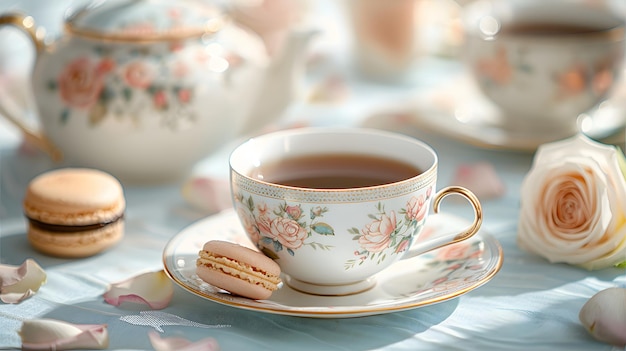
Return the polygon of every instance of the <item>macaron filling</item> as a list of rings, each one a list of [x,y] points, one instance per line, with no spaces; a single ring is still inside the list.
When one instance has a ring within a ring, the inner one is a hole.
[[[122,214],[110,220],[105,222],[103,222],[85,225],[67,225],[46,223],[29,217],[27,216],[30,225],[41,230],[49,232],[58,233],[76,233],[95,230],[103,228],[114,224],[124,219],[124,215]]]
[[[218,270],[225,274],[236,277],[257,285],[260,285],[271,291],[277,290],[281,281],[280,277],[271,273],[263,271],[243,262],[238,261],[204,250],[199,252],[199,257],[197,261],[197,266],[205,266],[212,269]]]

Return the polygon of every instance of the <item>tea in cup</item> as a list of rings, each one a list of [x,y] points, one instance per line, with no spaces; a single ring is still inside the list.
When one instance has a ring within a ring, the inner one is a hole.
[[[577,118],[607,97],[619,75],[622,66],[625,47],[624,40],[624,19],[617,16],[607,7],[595,2],[576,0],[514,0],[510,1],[479,1],[467,6],[464,15],[465,39],[465,59],[472,76],[483,94],[502,111],[502,128],[518,131],[549,132],[556,138],[573,134],[577,129]]]
[[[278,263],[286,277],[285,282],[293,289],[316,295],[348,295],[368,290],[376,284],[375,275],[398,260],[410,257],[469,238],[479,230],[482,222],[482,210],[478,199],[467,189],[460,187],[448,187],[436,192],[438,158],[434,150],[426,144],[412,137],[380,130],[343,128],[302,128],[271,133],[252,138],[234,149],[230,157],[231,189],[235,208],[246,233],[259,249]],[[443,198],[452,194],[459,195],[468,199],[476,216],[468,228],[416,242],[429,214],[431,203],[436,213]]]

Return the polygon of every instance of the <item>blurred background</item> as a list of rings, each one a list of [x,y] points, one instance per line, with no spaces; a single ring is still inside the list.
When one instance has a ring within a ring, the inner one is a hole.
[[[378,27],[365,29],[353,23],[354,1],[314,0],[273,1],[249,0],[200,0],[232,12],[242,24],[259,31],[268,46],[268,52],[275,53],[281,41],[271,34],[273,27],[297,25],[315,28],[319,32],[310,48],[309,67],[313,82],[325,85],[316,91],[312,87],[310,91],[319,102],[345,99],[345,81],[356,75],[358,79],[371,80],[372,84],[385,84],[402,90],[411,89],[415,79],[413,71],[419,56],[434,55],[449,58],[456,58],[462,36],[459,16],[464,0],[400,0],[402,6],[386,6],[387,1],[365,0],[364,15],[373,19]],[[12,98],[21,106],[32,106],[33,98],[27,87],[35,55],[32,43],[18,29],[0,26],[0,98]],[[51,43],[63,35],[63,25],[66,17],[87,4],[98,3],[103,1],[79,0],[2,0],[0,4],[0,13],[17,12],[32,16],[37,26],[45,29],[47,42]],[[363,51],[364,60],[355,60],[351,52],[369,49],[359,46],[360,41],[366,44],[368,40],[383,42],[383,49],[397,52],[400,57],[399,61],[384,56],[364,63],[370,55]],[[0,139],[16,138],[14,128],[0,118]],[[296,15],[289,15],[289,11],[301,11]],[[373,33],[380,28],[386,34]],[[359,64],[366,67],[359,72]],[[323,77],[313,74],[323,72]],[[388,17],[387,23],[380,20]],[[337,88],[330,94],[326,91]]]
[[[400,122],[422,127],[475,144],[481,144],[480,130],[486,122],[481,120],[464,131],[459,130],[459,115],[451,122],[440,116],[444,105],[455,104],[441,91],[424,94],[424,88],[439,87],[444,90],[459,84],[456,78],[464,72],[462,57],[464,31],[462,18],[464,9],[477,1],[467,0],[300,0],[296,1],[266,0],[200,0],[224,8],[243,25],[255,30],[263,39],[270,54],[279,53],[282,40],[279,29],[294,26],[305,26],[316,29],[318,33],[308,51],[305,95],[298,106],[292,108],[291,115],[318,114],[323,108],[324,124],[333,123],[338,117],[350,119],[363,119],[365,114],[369,115],[366,125],[394,129],[405,128],[386,124]],[[12,97],[21,106],[32,106],[33,99],[26,85],[34,59],[34,48],[21,32],[3,26],[0,30],[0,98]],[[63,34],[64,17],[92,1],[82,0],[3,0],[0,4],[0,12],[21,12],[32,16],[39,27],[45,28],[47,41],[51,42]],[[533,151],[538,142],[525,142],[516,135],[504,138],[493,136],[488,130],[484,146],[528,150]],[[616,120],[612,116],[605,127],[595,131],[599,138],[614,137],[617,130],[623,131],[623,117]],[[626,16],[626,2],[622,0],[576,0],[609,7],[621,16]],[[0,118],[0,140],[16,139],[14,128]],[[424,100],[428,104],[434,102],[440,105],[434,113],[429,109],[423,109]],[[30,112],[29,118],[36,125],[36,117]],[[353,102],[360,99],[357,108]]]

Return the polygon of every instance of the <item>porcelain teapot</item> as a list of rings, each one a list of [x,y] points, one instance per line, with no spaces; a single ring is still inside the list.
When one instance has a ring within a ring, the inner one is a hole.
[[[205,2],[156,0],[113,0],[89,5],[74,12],[65,19],[63,36],[48,45],[31,17],[19,14],[0,15],[0,25],[12,25],[26,32],[36,47],[36,57],[31,80],[38,118],[38,129],[30,128],[22,116],[18,116],[5,104],[0,104],[0,112],[22,130],[25,136],[57,159],[63,158],[64,163],[102,169],[125,181],[155,182],[179,179],[191,170],[195,163],[226,142],[240,135],[253,132],[280,116],[293,97],[303,62],[302,57],[312,33],[306,30],[293,30],[280,55],[270,58],[259,37],[230,20],[224,11]]]

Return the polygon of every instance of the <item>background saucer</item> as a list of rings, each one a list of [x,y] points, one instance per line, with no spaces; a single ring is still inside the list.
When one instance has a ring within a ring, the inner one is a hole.
[[[211,240],[224,240],[238,243],[250,247],[254,247],[240,228],[238,219],[234,211],[228,210],[199,221],[180,232],[166,246],[163,253],[163,259],[165,270],[175,283],[190,292],[211,301],[238,308],[274,314],[320,318],[346,318],[387,313],[415,308],[441,302],[466,293],[488,282],[500,270],[502,263],[502,250],[498,241],[482,231],[466,241],[449,246],[412,259],[400,261],[377,275],[377,285],[372,289],[362,293],[340,297],[314,296],[295,291],[285,284],[267,300],[253,300],[232,295],[202,281],[195,273],[195,264],[199,251],[205,242]],[[467,226],[468,221],[449,215],[439,214],[429,216],[422,235],[443,230],[448,231]]]
[[[434,88],[418,92],[403,102],[397,103],[393,107],[380,109],[367,120],[365,126],[404,130],[408,127],[431,131],[478,147],[533,152],[539,145],[568,137],[572,133],[559,135],[549,131],[542,131],[540,126],[523,130],[506,129],[502,127],[503,113],[483,95],[467,73],[456,73]],[[626,127],[626,81],[617,85],[612,95],[594,108],[578,118],[578,129],[590,137],[599,141],[620,134],[619,144],[623,143],[623,134]]]

